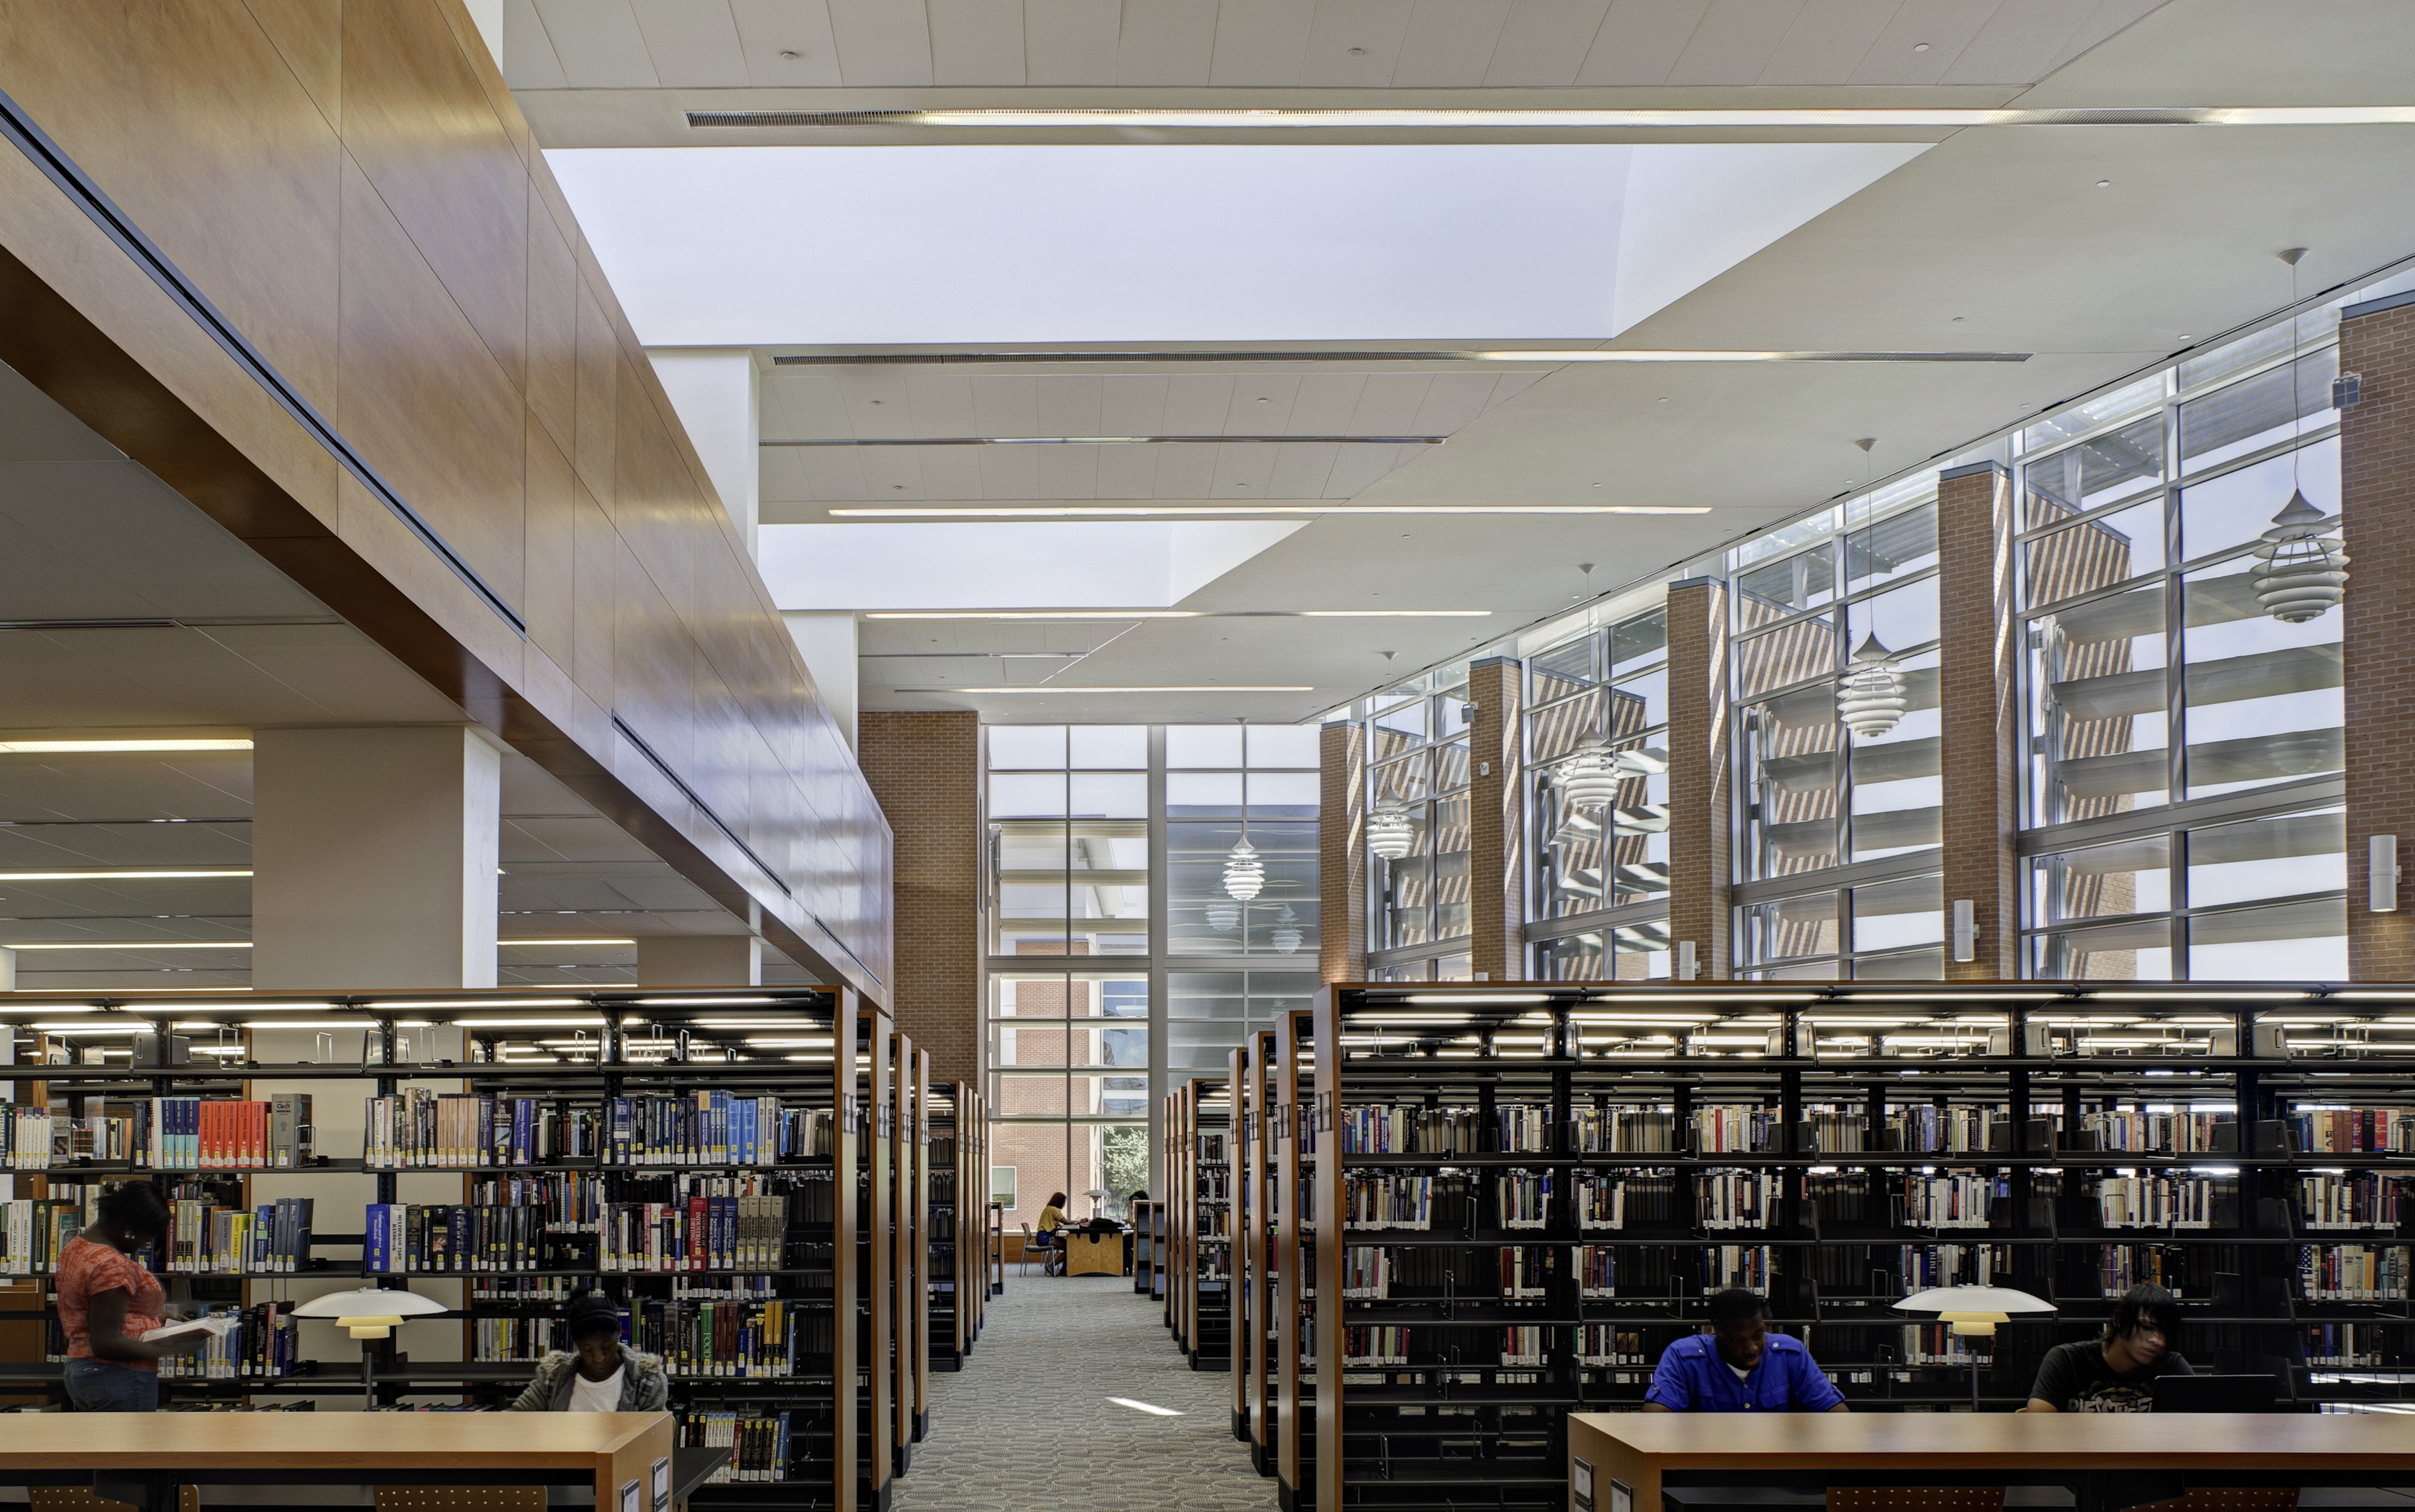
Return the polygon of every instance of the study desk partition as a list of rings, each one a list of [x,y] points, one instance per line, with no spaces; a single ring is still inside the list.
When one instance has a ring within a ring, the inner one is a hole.
[[[1120,1232],[1094,1235],[1083,1230],[1069,1227],[1059,1232],[1066,1258],[1065,1273],[1069,1276],[1103,1275],[1122,1275],[1130,1236]]]
[[[1664,1414],[1572,1414],[1568,1420],[1570,1512],[1663,1512],[1663,1490],[1672,1486],[1762,1486],[1819,1481],[1846,1486],[2062,1485],[2072,1489],[2078,1512],[2108,1512],[2107,1478],[2123,1473],[2175,1473],[2190,1486],[2415,1486],[2415,1428],[2395,1415]]]
[[[596,1507],[612,1512],[669,1512],[673,1493],[674,1420],[666,1413],[549,1414],[45,1414],[7,1418],[26,1430],[0,1433],[0,1486],[94,1486],[97,1475],[107,1482],[105,1494],[155,1509],[173,1509],[179,1485],[415,1485],[592,1487]],[[657,1506],[655,1468],[662,1464],[664,1495]]]

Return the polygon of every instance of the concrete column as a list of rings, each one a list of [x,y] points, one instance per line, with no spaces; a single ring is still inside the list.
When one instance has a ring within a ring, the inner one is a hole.
[[[473,729],[454,726],[262,730],[255,733],[253,836],[253,983],[262,989],[311,991],[490,988],[496,984],[501,758],[499,750]]]
[[[760,985],[762,940],[752,934],[715,936],[643,936],[638,941],[638,981],[640,987],[714,987]]]
[[[935,1080],[977,1083],[982,1073],[983,982],[982,965],[983,842],[980,808],[980,718],[971,711],[873,711],[862,715],[862,771],[892,831],[894,966],[892,999],[894,1021],[931,1059]]]
[[[14,949],[0,948],[0,992],[14,991],[17,985],[18,953]]]
[[[738,528],[750,556],[757,554],[759,516],[759,377],[751,349],[704,348],[651,348],[648,353],[658,378],[726,509]]]
[[[832,714],[839,726],[851,750],[861,752],[859,734],[859,677],[857,621],[852,612],[784,611],[782,617]]]
[[[1672,583],[1667,595],[1670,705],[1669,839],[1672,974],[1682,975],[1685,942],[1693,944],[1696,981],[1727,980],[1732,974],[1731,846],[1733,820],[1731,811],[1725,587],[1718,579],[1699,576]]]
[[[1320,730],[1320,977],[1325,982],[1365,981],[1367,950],[1364,728],[1358,721],[1328,722]]]
[[[1527,979],[1522,935],[1524,915],[1522,752],[1522,665],[1511,657],[1489,657],[1471,664],[1467,695],[1477,708],[1470,725],[1470,876],[1472,970],[1478,981],[1522,981]]]
[[[2013,560],[2016,509],[2011,473],[1992,460],[1940,473],[1941,747],[1945,981],[1991,981],[2018,979],[2018,892],[2016,879],[2019,720],[2016,663],[2018,629],[2013,600]],[[1975,928],[1972,961],[1955,961],[1954,919],[1957,900],[1970,901]]]
[[[2401,871],[2415,879],[2415,766],[2407,753],[2408,731],[2415,726],[2415,294],[2404,293],[2345,307],[2339,328],[2341,371],[2361,378],[2359,402],[2341,412],[2341,532],[2349,559],[2343,632],[2348,974],[2351,980],[2399,982],[2415,980],[2415,887],[2401,883],[2396,912],[2370,910],[2370,841],[2377,833],[2396,836]]]

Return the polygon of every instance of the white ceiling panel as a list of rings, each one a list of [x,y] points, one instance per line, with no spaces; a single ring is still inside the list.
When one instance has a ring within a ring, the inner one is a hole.
[[[1145,435],[1174,433],[1165,425],[1170,378],[1162,374],[1119,375],[1102,388],[1101,434]]]
[[[2029,0],[2019,4],[2000,4],[1944,74],[1942,81],[1950,84],[2001,83],[2042,79],[2056,53],[2098,7],[2099,0]]]
[[[1939,82],[1999,7],[2000,0],[1906,0],[1852,79],[1853,83],[1882,85],[1931,84]]]
[[[2293,75],[2302,79],[2313,57],[2287,57],[2273,52],[2272,44],[2293,33],[2312,43],[2320,28],[2286,27],[2280,37],[2268,27],[2242,28],[2264,33],[2245,47],[2236,45],[2239,0],[2222,5],[2186,5],[2180,25],[2214,44],[2183,60],[2166,47],[2162,60],[2190,76],[2193,88],[2220,90],[2225,97],[2250,98],[2236,90],[2249,82],[2222,79],[2223,70],[2235,68],[2268,85]],[[2166,6],[2171,0],[2102,0],[2056,52],[2037,79],[2043,81]],[[2354,27],[2376,22],[2401,27],[2401,46],[2383,45],[2371,51],[2324,49],[2330,76],[2353,91],[2367,81],[2342,76],[2378,68],[2387,73],[2404,56],[2403,29],[2408,19],[2406,8],[2383,3],[2338,12]],[[2133,80],[2142,80],[2152,72],[2152,62],[2144,52],[2124,53],[2117,65]],[[2244,2],[2263,10],[2266,22],[2289,13]],[[2318,97],[2300,84],[2297,99]]]
[[[536,0],[538,13],[571,88],[652,88],[661,85],[629,0]]]
[[[1518,0],[1502,28],[1483,82],[1491,87],[1557,87],[1572,84],[1609,8],[1609,0]]]
[[[1670,84],[1740,86],[1758,82],[1803,7],[1804,0],[1712,0],[1664,81]]]
[[[1301,81],[1311,85],[1348,88],[1382,87],[1391,82],[1415,0],[1315,0]]]
[[[973,396],[972,380],[965,376],[933,373],[916,373],[908,379],[908,403],[914,423],[914,434],[935,436],[972,436],[980,433]]]
[[[1001,377],[975,381],[973,389],[974,406],[974,435],[1000,437],[1036,436],[1042,434],[1034,379],[1024,377]]]
[[[1148,448],[1116,447],[1050,446],[1025,448],[1034,456],[1033,497],[1072,500],[1095,498],[1101,453],[1115,450],[1143,450]]]
[[[921,4],[899,4],[894,0],[827,0],[832,27],[838,45],[843,81],[849,87],[929,85],[934,80],[926,13]]]
[[[875,447],[852,449],[860,460],[866,491],[863,497],[902,502],[929,496],[920,462],[927,453],[909,448]]]
[[[1194,500],[1210,497],[1219,448],[1213,445],[1174,444],[1148,447],[1156,457],[1154,497],[1165,500]]]
[[[825,0],[728,0],[752,84],[757,87],[840,87],[844,82],[836,42]]]
[[[934,82],[940,86],[1000,85],[1017,87],[1028,82],[1025,66],[1025,20],[1023,0],[926,0]]]
[[[1610,8],[1578,75],[1579,85],[1658,85],[1668,82],[1708,9],[1712,0],[1619,0]]]
[[[982,497],[981,454],[984,448],[933,448],[919,455],[920,471],[926,496],[935,499],[978,499]]]
[[[1270,497],[1269,482],[1278,456],[1284,448],[1261,445],[1229,445],[1218,447],[1216,464],[1207,497],[1222,500],[1261,500]]]
[[[1027,81],[1034,86],[1105,86],[1117,83],[1121,0],[1024,0]]]
[[[667,87],[742,87],[750,83],[750,75],[728,0],[631,0],[633,11],[657,79]]]
[[[1028,447],[982,447],[971,449],[980,459],[983,499],[998,501],[1028,501],[1042,497],[1038,476],[1038,454],[1043,448]]]
[[[1227,411],[1220,429],[1222,434],[1251,435],[1281,434],[1291,430],[1290,414],[1302,381],[1300,376],[1279,374],[1255,375],[1236,381]]]
[[[1301,83],[1312,7],[1298,0],[1221,0],[1215,34],[1210,82],[1218,86],[1292,87]]]
[[[1763,85],[1839,85],[1850,82],[1887,26],[1903,6],[1903,0],[1807,0],[1758,81]]]
[[[1345,448],[1326,442],[1298,442],[1273,448],[1275,458],[1265,486],[1265,497],[1271,500],[1326,498],[1336,456]]]
[[[1153,446],[1102,447],[1094,483],[1096,499],[1147,500],[1156,496],[1157,454],[1164,448]]]
[[[1358,408],[1366,389],[1367,374],[1326,371],[1308,374],[1300,380],[1286,433],[1303,435],[1340,435],[1352,433],[1357,424]]]
[[[503,56],[499,65],[512,89],[548,90],[568,88],[568,79],[555,52],[533,0],[503,0]]]
[[[1053,377],[1037,381],[1034,385],[1034,434],[1045,436],[1092,436],[1107,434],[1103,427],[1103,382],[1100,378]]]
[[[1400,465],[1409,457],[1431,448],[1370,445],[1336,446],[1333,464],[1327,482],[1326,497],[1338,500],[1353,499]]]
[[[1217,0],[1122,0],[1116,82],[1129,86],[1149,85],[1160,86],[1203,85],[1208,82],[1212,65]]]
[[[1418,0],[1403,35],[1391,83],[1398,88],[1466,88],[1482,84],[1512,0]]]

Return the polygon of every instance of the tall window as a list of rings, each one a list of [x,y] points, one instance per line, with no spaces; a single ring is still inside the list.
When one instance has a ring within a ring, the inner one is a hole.
[[[1668,977],[1668,681],[1666,608],[1655,608],[1551,646],[1529,657],[1525,728],[1533,856],[1530,943],[1533,976],[1547,981],[1638,980]]]
[[[1467,737],[1467,663],[1459,663],[1374,698],[1368,723],[1368,891],[1371,914],[1369,975],[1375,981],[1465,980],[1471,976],[1469,748]]]
[[[2346,977],[2341,614],[2333,609],[2285,621],[2258,601],[2256,547],[2295,494],[2333,518],[2340,509],[2337,415],[2329,399],[2336,367],[2336,307],[2284,323],[2028,427],[2019,437],[2024,527],[2020,557],[2026,683],[2026,944],[2030,974],[2046,978],[2255,980]]]
[[[1109,1212],[1149,1185],[1161,1097],[1176,1079],[1223,1072],[1226,1052],[1282,1008],[1306,1005],[1318,947],[1318,738],[1313,726],[994,726],[986,727],[989,878],[987,1061],[996,1160],[1015,1170],[1009,1225],[1033,1221],[1050,1195],[1062,1190],[1085,1215],[1090,1191]]]
[[[1769,979],[1942,977],[1940,681],[1936,476],[1932,472],[1874,492],[1746,544],[1728,555],[1733,725],[1740,769],[1735,954],[1743,975]]]

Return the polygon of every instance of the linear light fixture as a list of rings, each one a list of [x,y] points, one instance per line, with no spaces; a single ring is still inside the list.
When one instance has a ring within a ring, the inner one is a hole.
[[[1478,609],[1391,609],[1226,611],[1192,611],[1160,609],[1125,610],[1013,610],[884,611],[864,614],[867,620],[930,621],[978,620],[1107,620],[1222,618],[1468,618],[1490,617],[1493,611]]]
[[[370,1010],[484,1010],[536,1008],[581,1008],[589,1006],[585,998],[487,998],[474,996],[466,996],[459,998],[442,1000],[382,1001],[365,1005]]]
[[[254,875],[249,868],[211,868],[207,869],[148,869],[0,872],[0,882],[68,881],[77,880],[193,879],[248,878]]]
[[[1440,436],[1265,435],[1190,435],[1051,437],[944,437],[847,439],[774,439],[759,441],[758,445],[769,448],[985,446],[1125,445],[1179,444],[1289,444],[1442,445],[1448,438]]]
[[[606,1021],[599,1015],[584,1017],[482,1017],[452,1020],[452,1026],[465,1028],[573,1027],[606,1027]]]
[[[578,946],[631,946],[637,943],[634,938],[517,938],[497,940],[498,945],[507,947]]]
[[[686,111],[690,128],[793,128],[1075,129],[1132,127],[1172,130],[1585,129],[1895,128],[1914,129],[2056,126],[2270,126],[2403,124],[2415,122],[2415,106],[2332,107],[2110,107],[2066,109],[1906,108],[1619,109],[1343,108],[1115,108],[771,111]]]
[[[43,755],[48,754],[160,753],[215,751],[248,751],[253,749],[253,741],[248,738],[201,738],[189,739],[54,740],[0,741],[0,754]]]
[[[821,352],[774,356],[774,367],[1081,365],[1176,365],[1397,362],[1556,365],[1598,363],[1619,364],[1775,362],[1817,363],[2017,363],[2028,361],[2032,353],[1976,351],[1867,351],[1835,350],[1760,351],[1734,349],[1625,349],[1579,347],[1571,348],[1438,349],[1400,351],[1372,348],[1275,351],[1154,351]],[[1266,439],[1285,441],[1315,439],[1287,436]],[[1211,442],[1243,438],[1211,436]]]
[[[21,951],[137,951],[169,950],[249,950],[253,942],[222,940],[203,941],[159,939],[156,940],[108,943],[85,942],[20,943],[5,947]]]
[[[1711,506],[1591,504],[1384,505],[1331,501],[1254,501],[1229,502],[1152,503],[931,506],[927,505],[832,506],[824,512],[833,518],[1074,518],[1135,516],[1205,516],[1314,515],[1319,516],[1700,516],[1711,513]]]
[[[948,687],[902,687],[892,690],[898,694],[1068,695],[1240,694],[1279,693],[1306,693],[1315,691],[1312,685],[1176,685],[1155,686],[1032,686]]]

